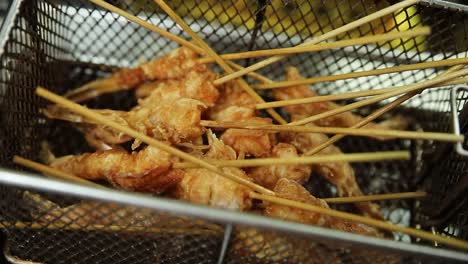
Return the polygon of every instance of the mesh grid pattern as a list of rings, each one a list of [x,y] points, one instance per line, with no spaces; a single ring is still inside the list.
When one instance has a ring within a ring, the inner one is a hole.
[[[14,154],[37,160],[41,140],[52,139],[54,153],[61,155],[87,151],[83,140],[68,124],[46,121],[37,110],[46,103],[34,96],[34,88],[40,84],[60,94],[118,68],[130,66],[174,49],[175,44],[114,14],[97,8],[86,1],[25,0],[22,5],[0,60],[0,139],[3,150],[0,154],[0,166],[19,169],[10,162]],[[164,233],[152,234],[147,230],[162,227],[155,219],[165,218],[159,212],[61,197],[42,196],[56,202],[62,209],[77,203],[89,203],[80,213],[60,210],[51,216],[51,207],[42,212],[33,211],[22,190],[2,188],[1,221],[44,222],[49,227],[29,228],[16,228],[6,225],[13,255],[48,263],[216,263],[223,239],[224,225],[216,225],[216,234],[191,234],[177,235]],[[196,32],[219,53],[292,46],[389,5],[389,1],[351,0],[331,1],[246,1],[167,1],[177,13],[182,14]],[[352,47],[290,57],[260,71],[275,80],[283,79],[285,65],[295,65],[307,76],[330,75],[454,57],[466,57],[468,17],[465,13],[419,5],[409,8],[337,37],[343,39],[430,25],[434,33],[429,37]],[[433,172],[433,163],[441,149],[448,149],[442,144],[405,140],[392,140],[384,143],[370,139],[353,137],[342,140],[338,145],[346,152],[356,152],[407,149],[412,152],[412,160],[353,165],[364,193],[404,192],[424,188],[430,192],[429,204],[440,204],[466,171],[466,161],[452,152],[437,164],[439,173]],[[338,248],[309,239],[240,226],[233,229],[226,258],[227,263],[247,262],[252,263],[296,262],[313,263],[371,263],[377,259],[383,263],[406,263],[416,259],[391,256],[385,253],[345,247]],[[412,130],[450,131],[449,94],[448,89],[434,89],[414,98],[396,112],[415,118]],[[433,76],[437,71],[428,69],[312,85],[318,92],[324,94],[409,84]],[[179,36],[188,37],[149,0],[118,0],[109,2]],[[386,218],[396,223],[415,226],[429,219],[418,201],[406,200],[381,202]],[[449,219],[437,226],[437,231],[468,240],[466,202]],[[87,103],[93,107],[106,107],[127,110],[135,101],[130,92],[121,92]],[[337,194],[328,184],[314,176],[307,187],[319,197],[329,197]],[[172,231],[190,224],[193,231],[204,226],[194,226],[195,220],[187,220],[180,216],[172,216],[172,224],[163,227]],[[112,219],[109,205],[143,217],[129,222],[125,214]],[[89,227],[89,215],[96,217],[95,230],[77,230],[77,226]],[[105,229],[114,225],[125,228],[120,232],[109,232]],[[466,94],[459,98],[460,108],[465,104]],[[241,61],[245,65],[259,61],[254,60]],[[360,113],[367,113],[373,108],[363,108]],[[406,236],[398,236],[397,240],[408,240]],[[130,231],[141,226],[144,230]]]

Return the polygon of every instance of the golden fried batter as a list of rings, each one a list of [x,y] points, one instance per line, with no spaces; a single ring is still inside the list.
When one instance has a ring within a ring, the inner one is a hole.
[[[312,169],[310,165],[274,165],[270,166],[257,167],[250,169],[248,175],[253,178],[255,182],[269,189],[273,189],[279,179],[284,178],[290,179],[302,184],[306,182],[309,178]],[[298,157],[297,149],[293,145],[285,143],[279,143],[273,147],[270,157],[281,158],[291,158]]]
[[[318,102],[313,103],[285,106],[284,109],[294,115],[301,115],[306,117],[316,115],[339,107],[341,106],[333,102]],[[289,87],[273,90],[273,96],[278,100],[285,100],[318,96],[315,92],[306,85],[297,85]],[[313,122],[320,126],[345,127],[350,127],[364,119],[360,116],[347,111],[343,113],[315,121]],[[370,123],[363,127],[367,128],[386,129],[404,129],[407,125],[408,121],[401,117],[396,117],[380,124]],[[289,81],[299,80],[303,79],[296,67],[287,67],[286,78]],[[378,139],[382,139],[380,136]]]
[[[136,92],[137,98],[145,98],[139,101],[139,105],[157,104],[165,100],[172,100],[180,98],[189,98],[201,101],[208,106],[213,106],[218,99],[219,93],[216,87],[212,83],[216,76],[216,75],[211,69],[207,68],[203,71],[198,71],[192,70],[188,72],[181,79],[160,80],[153,82],[147,83],[137,88]]]
[[[105,179],[115,186],[128,190],[155,193],[161,193],[178,183],[182,179],[183,171],[179,170],[171,170],[172,163],[175,159],[165,152],[153,147],[149,146],[142,150],[131,154],[119,149],[115,149],[77,155],[72,155],[61,157],[50,162],[50,166],[82,178],[93,180]]]
[[[251,208],[252,202],[249,194],[251,190],[244,186],[206,169],[197,168],[195,169],[186,169],[184,177],[178,185],[174,194],[177,198],[195,203],[203,204],[221,208],[244,211]],[[211,135],[211,148],[205,156],[206,158],[215,159],[236,159],[235,152],[230,147],[225,145],[213,135]],[[251,180],[244,171],[238,168],[224,168],[223,170],[227,173],[233,174],[245,179]]]
[[[354,170],[348,162],[331,162],[327,163],[313,164],[313,170],[336,186],[339,196],[345,197],[350,196],[359,196],[363,194],[356,180]],[[295,133],[289,132],[287,133],[281,133],[280,137],[282,141],[287,142],[295,146],[302,153],[306,152],[312,149],[328,140],[326,135],[318,133]],[[362,202],[355,204],[363,214],[378,219],[383,219],[379,209],[378,205],[371,202]],[[342,152],[338,147],[331,145],[316,154],[319,155],[342,154]],[[309,126],[313,126],[313,124],[308,124]]]
[[[269,216],[302,223],[316,225],[359,234],[371,236],[381,236],[381,234],[375,229],[360,223],[353,222],[334,217],[290,207],[271,203],[266,203],[265,214]],[[277,183],[274,189],[277,196],[287,199],[301,202],[324,208],[329,208],[326,202],[313,196],[303,187],[294,181],[282,177]]]

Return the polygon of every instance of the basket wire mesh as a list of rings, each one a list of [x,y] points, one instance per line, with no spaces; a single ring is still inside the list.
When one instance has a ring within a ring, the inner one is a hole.
[[[214,263],[221,259],[228,263],[297,263],[399,263],[418,262],[424,255],[415,251],[411,254],[400,248],[399,254],[389,253],[385,247],[369,249],[369,242],[364,248],[356,243],[338,243],[269,228],[233,224],[226,220],[210,221],[160,210],[107,202],[68,195],[5,186],[1,188],[0,217],[8,238],[8,246],[12,255],[25,259],[48,263]],[[98,8],[87,1],[19,0],[13,4],[14,17],[1,29],[5,34],[0,51],[0,141],[3,150],[0,154],[0,166],[10,169],[23,170],[10,162],[14,154],[37,160],[41,141],[48,140],[56,155],[75,154],[90,151],[82,137],[69,125],[62,122],[46,120],[37,110],[47,104],[34,95],[35,86],[42,85],[60,94],[121,67],[127,67],[170,51],[178,45],[158,35],[129,22],[117,15]],[[217,51],[222,53],[292,46],[389,5],[391,1],[350,0],[332,1],[228,0],[180,1],[167,1],[175,11],[183,16],[193,29]],[[466,201],[454,208],[450,218],[426,226],[431,211],[439,206],[466,174],[466,159],[461,158],[446,144],[413,140],[394,140],[382,142],[366,138],[355,137],[344,139],[337,144],[345,152],[359,152],[407,149],[413,154],[410,161],[386,161],[354,165],[358,182],[364,193],[385,193],[411,191],[421,189],[428,191],[429,197],[423,202],[411,200],[385,201],[380,203],[385,218],[395,223],[426,229],[467,240],[468,209]],[[405,9],[337,37],[343,39],[412,28],[424,25],[431,26],[433,33],[428,36],[292,56],[259,72],[275,80],[282,79],[286,65],[295,65],[307,76],[331,75],[448,58],[466,57],[468,49],[468,15],[461,9],[442,8],[422,3]],[[413,118],[411,130],[451,132],[450,119],[449,86],[424,92],[394,111]],[[441,69],[428,69],[314,84],[313,88],[321,94],[352,91],[409,84],[435,76]],[[116,0],[109,2],[175,34],[188,38],[175,23],[150,0]],[[123,91],[88,102],[88,106],[98,108],[128,109],[136,103],[132,92]],[[317,176],[305,186],[318,197],[336,196],[334,188]],[[444,247],[396,233],[395,240],[430,246]],[[457,100],[460,112],[466,101],[465,93]],[[196,233],[175,234],[175,230],[189,230]],[[363,114],[369,113],[373,106],[358,110]],[[245,65],[256,63],[255,59],[241,61]],[[25,226],[13,226],[19,220]],[[444,255],[435,249],[433,255]],[[109,231],[116,226],[123,229]],[[338,209],[349,210],[345,205]]]

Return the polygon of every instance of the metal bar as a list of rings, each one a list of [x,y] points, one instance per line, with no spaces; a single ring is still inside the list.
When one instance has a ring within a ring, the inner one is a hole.
[[[440,0],[422,0],[421,3],[440,8],[453,9],[451,10],[459,11],[468,12],[468,6],[464,4],[458,3],[452,1]]]
[[[459,135],[463,135],[462,131],[461,133],[459,114],[458,116],[457,97],[458,93],[463,90],[464,91],[468,92],[468,85],[462,85],[460,86],[455,86],[451,91],[450,101],[451,105],[452,119],[453,133]],[[462,156],[467,157],[468,155],[468,150],[465,149],[462,142],[458,142],[460,143],[455,144],[455,149],[458,154]],[[468,104],[465,104],[465,106],[463,106],[462,113],[460,116],[462,118],[466,118],[463,113],[468,112]]]
[[[3,22],[3,25],[0,25],[0,57],[4,52],[4,48],[9,38],[9,34],[14,25],[13,21],[14,21],[17,15],[19,14],[21,5],[22,4],[24,0],[14,0],[11,4],[8,12]]]
[[[228,248],[231,235],[232,234],[233,226],[232,224],[227,224],[225,230],[223,240],[220,251],[220,253],[217,264],[222,264],[224,261],[226,253]]]

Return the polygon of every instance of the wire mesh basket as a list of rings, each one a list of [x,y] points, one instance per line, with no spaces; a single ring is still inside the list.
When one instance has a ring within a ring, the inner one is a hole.
[[[121,67],[127,67],[170,51],[176,44],[117,15],[98,8],[87,1],[17,0],[13,4],[0,33],[0,163],[3,168],[0,172],[0,222],[5,235],[4,252],[11,262],[29,260],[42,263],[346,263],[424,263],[468,260],[468,254],[401,234],[394,234],[395,241],[372,238],[321,228],[271,219],[251,214],[243,214],[132,193],[96,189],[30,175],[11,162],[13,154],[39,161],[40,142],[47,139],[56,155],[83,153],[89,149],[80,135],[67,124],[45,119],[38,111],[47,103],[34,95],[35,86],[42,85],[60,94]],[[392,222],[468,240],[467,161],[451,145],[417,140],[392,140],[383,142],[361,137],[347,137],[337,144],[345,152],[361,152],[404,149],[412,152],[412,159],[408,161],[386,161],[352,165],[364,193],[383,193],[425,190],[429,196],[424,201],[410,200],[385,201],[380,203],[385,218]],[[167,2],[205,40],[217,51],[222,53],[293,46],[392,4],[393,1],[354,0],[332,1],[239,0],[235,1],[194,0],[188,1],[176,0]],[[363,45],[292,56],[259,72],[273,79],[282,79],[286,65],[295,65],[307,76],[332,75],[412,63],[468,56],[468,15],[464,6],[440,1],[428,1],[404,9],[337,37],[343,39],[430,25],[433,32],[430,36],[404,39],[369,45]],[[419,94],[395,111],[412,118],[412,130],[451,132],[450,87],[442,87]],[[314,84],[313,88],[321,94],[361,90],[409,84],[435,76],[442,68],[411,71]],[[175,34],[188,38],[182,30],[150,0],[113,0],[113,4]],[[89,106],[127,110],[136,102],[131,92],[124,91],[87,102]],[[459,89],[455,96],[455,117],[459,117],[461,134],[467,135],[467,119],[463,109],[468,96],[467,90]],[[336,190],[315,176],[306,187],[318,197],[336,196]],[[247,66],[257,61],[253,59],[241,62]],[[365,114],[374,108],[369,107],[358,110]]]

